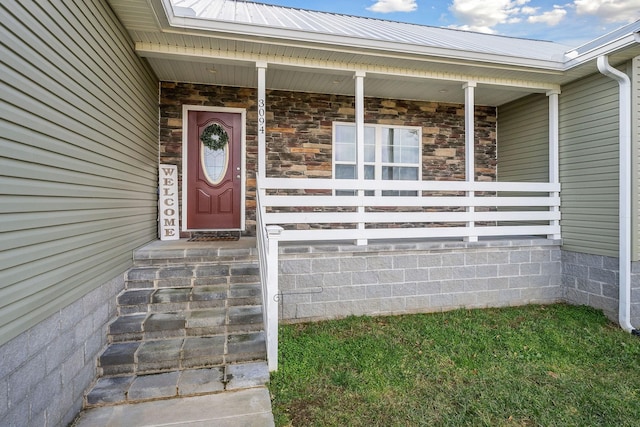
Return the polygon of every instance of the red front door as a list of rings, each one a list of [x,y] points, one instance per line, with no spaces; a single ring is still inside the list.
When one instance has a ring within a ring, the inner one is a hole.
[[[203,111],[188,111],[187,156],[186,175],[187,183],[187,228],[193,230],[221,230],[241,228],[241,166],[241,128],[241,114]],[[201,138],[203,134],[215,143],[206,145]],[[227,141],[223,148],[219,148],[216,144],[221,138]]]

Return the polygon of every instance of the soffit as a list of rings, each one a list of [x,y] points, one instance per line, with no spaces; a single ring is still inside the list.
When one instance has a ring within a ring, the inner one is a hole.
[[[161,30],[161,26],[160,22],[166,21],[166,17],[156,15],[156,9],[146,0],[107,0],[111,7],[118,17],[118,18],[128,31],[147,31],[152,32]]]
[[[247,63],[242,65],[236,64],[218,63],[213,66],[208,62],[185,61],[149,57],[148,61],[161,81],[174,81],[227,86],[257,87],[257,72],[254,64]],[[375,73],[368,73],[364,81],[366,97],[371,97],[457,103],[464,104],[464,92],[462,82],[440,79],[397,76]],[[318,71],[311,68],[286,67],[269,65],[266,74],[266,85],[269,90],[283,90],[346,95],[354,96],[355,91],[353,73],[343,71],[327,70]],[[498,106],[533,92],[544,92],[544,90],[532,88],[511,87],[481,83],[476,87],[475,94],[476,104]]]

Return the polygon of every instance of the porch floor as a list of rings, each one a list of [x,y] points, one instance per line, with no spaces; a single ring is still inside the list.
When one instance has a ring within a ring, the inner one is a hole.
[[[165,250],[185,250],[206,252],[217,251],[228,252],[236,250],[246,251],[248,249],[255,249],[256,245],[256,241],[255,237],[242,237],[237,240],[198,241],[189,241],[189,239],[184,238],[177,240],[155,240],[138,249],[136,252],[140,252],[145,253],[160,249]]]
[[[519,237],[481,237],[477,242],[469,242],[456,238],[429,238],[369,240],[366,245],[357,245],[353,242],[348,240],[306,241],[280,241],[279,246],[279,252],[284,254],[288,253],[325,251],[330,252],[334,251],[365,252],[384,250],[415,250],[458,249],[480,247],[529,246],[536,245],[561,245],[561,239],[550,239],[540,236],[521,236]],[[257,253],[255,237],[241,237],[238,241],[222,241],[196,242],[185,239],[163,241],[159,240],[154,241],[140,248],[137,252],[151,256],[156,251],[176,250],[176,256],[233,256],[237,254]]]
[[[313,252],[319,251],[326,252],[337,251],[360,252],[373,252],[383,250],[387,251],[400,250],[423,250],[456,249],[499,247],[545,245],[561,245],[561,239],[550,239],[540,236],[522,236],[518,237],[485,237],[473,242],[464,241],[458,238],[430,238],[369,240],[366,245],[358,245],[347,240],[331,241],[280,242],[280,253]]]

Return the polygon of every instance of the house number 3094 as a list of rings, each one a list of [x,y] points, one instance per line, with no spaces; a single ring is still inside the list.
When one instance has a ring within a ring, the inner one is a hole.
[[[258,101],[258,116],[259,130],[258,130],[260,134],[265,134],[265,105],[265,101],[262,97]]]

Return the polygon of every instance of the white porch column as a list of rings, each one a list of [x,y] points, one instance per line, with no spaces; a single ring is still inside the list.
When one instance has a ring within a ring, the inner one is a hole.
[[[261,61],[256,63],[256,67],[258,72],[258,91],[257,89],[258,102],[257,106],[258,110],[258,169],[256,172],[257,179],[262,179],[266,177],[266,74],[267,62]]]
[[[469,81],[462,86],[465,91],[465,170],[466,182],[471,186],[475,181],[475,123],[474,119],[475,103],[475,88],[478,84],[474,81]],[[469,234],[465,237],[465,241],[474,242],[478,241],[478,237],[475,233],[475,221],[467,222],[467,227]],[[468,191],[467,196],[473,201],[475,195],[475,191]],[[475,212],[475,206],[469,206],[466,211],[472,214]]]
[[[356,132],[356,144],[357,166],[357,181],[364,181],[365,177],[365,168],[364,164],[365,160],[364,151],[365,142],[364,135],[364,118],[365,114],[364,99],[364,78],[367,72],[361,71],[356,71],[354,76],[355,82],[355,110]],[[358,245],[367,245],[367,239],[356,239],[355,244]],[[358,229],[362,231],[365,227],[365,223],[358,223]],[[358,197],[364,197],[364,190],[358,190]],[[364,206],[358,206],[358,213],[364,213]]]
[[[546,93],[549,103],[549,183],[555,184],[559,183],[559,98],[560,90],[551,90]],[[562,235],[558,234],[547,235],[548,239],[560,239]],[[559,220],[552,220],[549,225],[559,226],[560,222]],[[560,212],[558,205],[550,208],[551,211],[556,212]],[[560,193],[555,192],[550,195],[557,198]]]

